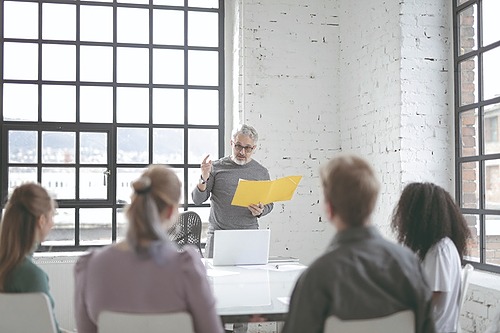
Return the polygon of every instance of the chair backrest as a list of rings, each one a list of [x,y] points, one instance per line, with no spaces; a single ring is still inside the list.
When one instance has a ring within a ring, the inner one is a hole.
[[[0,332],[19,333],[33,332],[42,333],[56,333],[57,331],[52,309],[48,296],[40,292],[38,293],[0,293]]]
[[[461,277],[461,289],[460,294],[459,309],[461,310],[465,302],[466,296],[470,281],[470,276],[471,276],[474,269],[474,268],[471,264],[467,264],[462,268]]]
[[[461,312],[464,304],[465,302],[466,296],[470,281],[470,278],[474,269],[474,268],[471,264],[467,264],[462,268],[461,275],[461,282],[459,304],[458,318],[457,329],[457,333],[461,333],[462,329],[460,323]]]
[[[369,319],[341,320],[335,316],[331,316],[325,321],[324,333],[364,333],[368,332],[373,333],[385,333],[389,332],[408,333],[415,333],[415,320],[413,311],[409,310],[398,312],[388,316]]]
[[[184,333],[195,333],[191,317],[187,312],[146,314],[130,313],[124,313],[108,311],[104,311],[100,313],[98,320],[98,332],[101,333]]]
[[[176,224],[172,230],[173,240],[181,247],[187,244],[195,245],[198,249],[200,255],[202,255],[201,246],[201,236],[202,222],[200,216],[196,212],[192,211],[186,211],[179,214],[178,219]]]

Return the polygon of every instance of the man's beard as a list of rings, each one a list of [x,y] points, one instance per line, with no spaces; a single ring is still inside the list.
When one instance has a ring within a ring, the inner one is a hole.
[[[237,164],[240,165],[244,165],[248,163],[250,159],[246,158],[244,160],[240,160],[235,157],[237,156],[231,155],[231,160]]]

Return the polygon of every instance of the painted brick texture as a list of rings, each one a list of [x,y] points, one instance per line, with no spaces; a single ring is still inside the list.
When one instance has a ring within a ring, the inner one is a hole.
[[[272,231],[271,254],[298,256],[307,264],[322,253],[334,233],[323,212],[319,173],[319,167],[338,152],[358,153],[371,161],[381,181],[382,189],[373,220],[386,236],[393,237],[389,225],[390,215],[403,187],[411,181],[432,181],[453,192],[454,154],[453,95],[451,5],[449,1],[317,0],[304,1],[284,0],[238,0],[236,27],[237,42],[234,79],[237,83],[234,94],[237,108],[232,111],[235,122],[244,121],[255,126],[260,134],[259,148],[254,157],[269,168],[272,178],[296,174],[304,176],[292,201],[275,204],[274,212],[261,220],[261,227],[270,227]],[[473,286],[463,312],[462,327],[465,332],[483,332],[492,316],[498,297],[494,289]]]

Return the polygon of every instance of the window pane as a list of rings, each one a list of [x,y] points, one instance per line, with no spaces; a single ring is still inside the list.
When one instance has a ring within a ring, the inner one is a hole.
[[[496,0],[482,0],[482,9],[483,7],[482,16],[483,28],[482,32],[483,36],[483,47],[497,41],[500,40],[500,23],[498,19],[498,15],[500,12],[500,1]]]
[[[156,124],[180,124],[184,123],[184,90],[180,89],[153,89],[153,122]]]
[[[199,167],[197,168],[189,168],[188,171],[188,186],[189,192],[188,199],[188,203],[192,204],[194,203],[192,199],[191,192],[197,185],[199,181],[201,175],[201,171]],[[218,158],[215,156],[210,156],[209,159],[213,161],[214,160]],[[208,221],[208,215],[206,220],[203,221]],[[201,160],[197,162],[201,164]]]
[[[216,125],[220,122],[218,120],[219,112],[219,96],[218,91],[214,90],[198,90],[192,89],[188,91],[188,115],[190,124],[197,124]]]
[[[80,122],[103,123],[111,123],[113,120],[113,87],[104,87],[82,86],[80,89]]]
[[[75,162],[75,133],[71,132],[55,132],[44,131],[42,134],[42,163],[62,163],[67,164]]]
[[[459,17],[459,41],[458,45],[459,49],[459,55],[462,55],[471,51],[477,49],[477,24],[476,20],[477,14],[476,5],[474,4],[461,11]]]
[[[133,8],[123,8],[119,7],[117,10],[117,38],[119,43],[138,43],[147,44],[149,41],[149,12],[147,9]]]
[[[145,88],[117,88],[117,122],[122,123],[149,123],[149,89]]]
[[[184,51],[180,50],[153,49],[153,82],[156,84],[184,84]]]
[[[58,208],[54,217],[54,226],[51,230],[46,239],[41,245],[75,245],[75,208]]]
[[[464,258],[475,262],[480,262],[479,238],[479,215],[474,215],[464,214],[464,217],[471,231],[471,239],[468,244],[468,250],[469,254]]]
[[[87,164],[107,164],[107,150],[108,152],[107,143],[107,133],[83,132],[80,135],[80,163]],[[102,176],[101,178],[101,184],[102,182]]]
[[[93,6],[86,6],[82,5],[80,8],[80,40],[85,41],[108,42],[113,42],[113,7]]]
[[[4,79],[34,80],[38,79],[38,45],[30,43],[16,43],[4,42]]]
[[[25,183],[33,182],[37,182],[37,169],[32,167],[8,167],[8,177],[9,181],[8,186],[8,194],[11,195],[14,189],[19,186]]]
[[[218,13],[206,12],[188,12],[188,44],[191,46],[201,46],[218,47]]]
[[[153,44],[174,45],[184,45],[184,12],[177,10],[165,10],[153,9]]]
[[[500,239],[500,215],[485,215],[485,221],[486,247],[485,251],[486,257],[486,263],[498,266],[500,263],[500,251],[499,247]]]
[[[102,82],[113,82],[113,47],[89,46],[82,46],[80,48],[80,77],[81,81]]]
[[[98,199],[107,200],[108,196],[108,191],[107,184],[108,184],[107,175],[104,173],[108,170],[105,168],[81,168],[80,170],[79,199]]]
[[[119,242],[125,239],[126,235],[127,227],[127,221],[124,210],[123,208],[119,208],[116,213],[117,217],[117,224],[116,241]]]
[[[111,234],[112,212],[111,208],[82,208],[79,210],[80,226],[80,245],[103,245],[111,243]]]
[[[127,163],[148,164],[149,158],[149,139],[148,134],[149,132],[147,128],[117,128],[117,163]]]
[[[44,85],[42,88],[42,120],[45,121],[70,122],[75,122],[76,118],[76,90],[75,86]]]
[[[184,0],[153,0],[153,4],[156,5],[162,5],[179,6],[184,6]]]
[[[219,81],[218,78],[218,72],[219,68],[218,63],[218,52],[214,51],[189,51],[188,56],[189,61],[188,66],[188,80],[190,85],[198,85],[217,86]]]
[[[467,163],[462,163],[461,168],[461,176],[462,184],[461,188],[462,192],[462,197],[461,208],[479,208],[479,166],[478,162],[469,162]]]
[[[25,3],[10,1],[4,1],[4,38],[17,38],[34,39],[38,38],[38,4],[34,3]]]
[[[463,112],[459,114],[460,133],[461,151],[461,156],[476,156],[479,154],[478,135],[478,125],[479,127],[477,108],[472,110]]]
[[[214,160],[218,158],[218,130],[206,129],[190,129],[188,132],[188,163],[200,164],[206,155],[210,155],[209,159]]]
[[[47,167],[42,169],[42,185],[51,193],[52,193],[55,199],[75,199],[75,177],[76,173],[74,168],[51,168]]]
[[[218,0],[189,0],[188,5],[190,7],[213,8],[219,8],[218,4]]]
[[[120,0],[116,1],[119,3],[123,3],[140,4],[149,4],[149,0]]]
[[[498,134],[499,126],[500,104],[484,106],[483,135],[485,148],[485,154],[499,153],[500,151],[499,132]]]
[[[76,41],[76,8],[74,5],[66,4],[48,4],[46,3],[42,5],[42,39],[67,40]]]
[[[183,129],[157,129],[159,128],[153,130],[153,163],[162,164],[181,164],[184,162],[183,157],[184,144],[184,140]]]
[[[500,97],[500,47],[497,47],[484,53],[483,58],[483,71],[482,71],[484,78],[484,101],[496,97]]]
[[[131,196],[133,191],[132,187],[132,183],[139,178],[144,170],[143,168],[117,168],[116,173],[117,178],[116,182],[117,188],[116,187],[117,199],[117,203],[129,204]]]
[[[117,48],[117,76],[118,82],[129,83],[149,83],[149,54],[148,49],[136,48]]]
[[[500,210],[500,160],[486,160],[485,163],[485,209],[493,209]]]
[[[3,110],[4,120],[14,121],[34,121],[38,120],[38,86],[29,84],[11,84],[5,83],[3,86]]]
[[[76,75],[76,46],[69,45],[42,44],[42,80],[75,81]]]
[[[478,101],[478,76],[477,57],[473,57],[465,60],[459,63],[460,89],[460,106],[467,105],[474,103]]]
[[[9,163],[36,163],[38,154],[37,153],[38,149],[37,145],[38,141],[36,131],[9,131],[8,134]]]

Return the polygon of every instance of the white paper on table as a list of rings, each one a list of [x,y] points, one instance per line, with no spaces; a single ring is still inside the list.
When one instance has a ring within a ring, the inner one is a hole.
[[[207,269],[207,276],[212,277],[225,276],[241,274],[239,272],[229,271],[220,270],[212,269]]]
[[[306,266],[299,264],[284,264],[268,263],[270,264],[262,265],[242,265],[237,267],[248,269],[251,270],[259,270],[278,271],[284,271],[282,272],[291,271],[302,270],[306,268]]]
[[[277,299],[281,302],[287,305],[289,305],[290,301],[290,297],[278,297]]]

